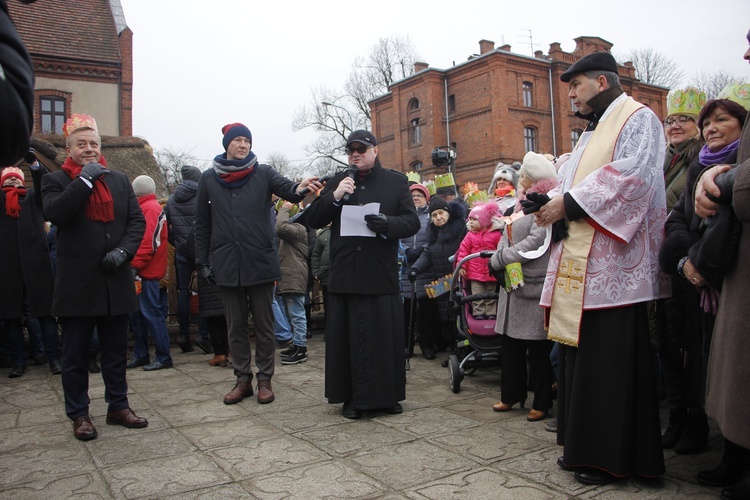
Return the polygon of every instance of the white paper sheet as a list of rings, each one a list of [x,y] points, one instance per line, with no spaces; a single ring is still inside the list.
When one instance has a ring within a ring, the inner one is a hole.
[[[376,214],[380,212],[380,204],[376,202],[360,206],[342,205],[340,235],[343,236],[354,236],[375,237],[376,233],[367,228],[364,216],[368,214]]]

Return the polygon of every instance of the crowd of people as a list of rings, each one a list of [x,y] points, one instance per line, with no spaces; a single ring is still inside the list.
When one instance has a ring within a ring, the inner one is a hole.
[[[501,343],[500,399],[491,409],[503,413],[525,404],[530,388],[534,397],[526,419],[532,422],[550,418],[556,391],[555,433],[563,451],[556,464],[584,484],[603,485],[628,476],[657,477],[665,472],[663,448],[690,455],[707,449],[710,417],[716,421],[724,437],[724,456],[716,468],[698,473],[698,482],[723,487],[722,498],[749,498],[750,398],[745,398],[750,373],[743,359],[748,241],[749,130],[750,84],[731,84],[712,100],[693,87],[671,91],[665,121],[623,91],[612,55],[596,52],[580,59],[560,76],[586,128],[572,152],[557,158],[529,151],[517,165],[498,164],[486,191],[469,182],[461,197],[451,173],[424,183],[418,173],[403,174],[380,164],[377,138],[367,130],[352,131],[345,144],[350,168],[323,182],[316,177],[293,182],[257,160],[249,128],[238,121],[221,128],[223,150],[206,171],[184,165],[181,183],[163,206],[157,201],[155,180],[145,174],[133,179],[107,167],[94,117],[75,113],[64,124],[67,157],[60,170],[48,172],[31,153],[25,157],[34,186],[27,189],[20,159],[2,170],[0,270],[6,278],[0,290],[1,356],[13,379],[24,375],[28,363],[22,324],[25,318],[31,344],[37,338],[52,374],[61,374],[67,416],[79,441],[98,437],[89,413],[89,372],[101,369],[108,407],[106,423],[140,429],[149,423],[129,408],[126,369],[161,370],[173,367],[161,282],[167,273],[169,246],[173,246],[179,322],[178,346],[186,353],[196,346],[213,355],[210,366],[233,366],[235,381],[222,402],[234,405],[255,394],[259,404],[272,403],[277,348],[283,365],[306,362],[312,285],[318,283],[323,292],[325,316],[325,397],[348,419],[358,419],[368,412],[401,413],[406,393],[406,363],[416,344],[427,361],[453,349],[460,337],[448,294],[437,290],[466,256],[488,251],[457,271],[472,295],[480,296],[464,314],[492,323]],[[197,293],[198,336],[190,339],[191,297]],[[670,417],[662,434],[658,403],[662,386]],[[134,335],[132,357],[126,357],[129,330]],[[101,364],[91,354],[96,342]]]

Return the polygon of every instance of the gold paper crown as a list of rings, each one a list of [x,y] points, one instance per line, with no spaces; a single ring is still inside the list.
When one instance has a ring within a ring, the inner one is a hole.
[[[718,94],[717,99],[726,99],[731,100],[739,104],[747,110],[750,110],[750,83],[740,83],[736,82],[728,85]]]
[[[67,120],[63,126],[64,137],[69,138],[70,134],[80,129],[91,129],[98,133],[98,128],[95,119],[89,115],[81,114],[72,114],[70,118]]]
[[[428,190],[430,196],[434,196],[436,193],[436,189],[435,182],[431,180],[424,183],[423,184]]]
[[[454,177],[450,172],[445,174],[437,175],[435,178],[435,184],[437,188],[454,187],[455,185]]]
[[[418,172],[413,171],[405,172],[409,182],[418,183],[422,182],[421,181],[421,176]]]
[[[489,197],[487,192],[482,190],[483,191],[478,191],[470,193],[465,196],[465,199],[468,204],[473,207],[476,203],[484,203],[488,201]]]
[[[668,96],[668,116],[679,114],[698,116],[702,108],[707,101],[705,93],[693,87],[689,87],[684,89],[676,89],[670,92]]]
[[[463,185],[461,189],[464,196],[466,196],[477,191],[478,191],[478,187],[477,183],[473,182],[467,182],[467,183]]]
[[[275,207],[277,214],[285,202],[285,200],[284,200],[280,198],[276,201]],[[296,203],[291,207],[290,212],[290,217],[292,217],[298,213],[299,211],[299,207]]]

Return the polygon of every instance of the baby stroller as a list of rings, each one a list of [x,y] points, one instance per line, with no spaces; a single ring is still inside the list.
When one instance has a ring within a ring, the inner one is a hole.
[[[460,277],[459,271],[465,266],[468,261],[478,258],[490,258],[494,252],[490,251],[483,251],[468,255],[455,266],[450,288],[450,308],[451,314],[455,314],[458,333],[463,339],[457,340],[455,352],[448,357],[448,367],[450,374],[450,386],[453,393],[459,393],[460,385],[466,375],[472,375],[478,367],[498,366],[500,361],[500,335],[494,331],[496,319],[477,319],[472,314],[472,304],[474,300],[498,298],[498,292],[471,295],[470,287],[466,279]]]

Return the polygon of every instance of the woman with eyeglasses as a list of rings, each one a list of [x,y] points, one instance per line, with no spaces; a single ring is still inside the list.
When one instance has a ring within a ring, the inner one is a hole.
[[[709,428],[705,410],[706,368],[723,275],[701,264],[699,258],[701,245],[711,241],[706,235],[706,222],[695,213],[693,194],[696,181],[706,167],[721,164],[736,164],[739,142],[750,102],[738,102],[728,99],[716,99],[706,103],[699,116],[697,124],[705,143],[687,170],[685,189],[666,221],[666,237],[660,250],[660,264],[663,271],[673,275],[673,289],[685,291],[664,303],[667,313],[666,329],[669,333],[662,350],[668,396],[671,405],[669,426],[663,437],[664,446],[672,445],[677,453],[686,454],[702,452],[707,446]],[[701,483],[713,486],[726,486],[740,479],[744,467],[745,454],[743,449],[725,440],[725,454],[723,464],[715,469],[699,472],[698,479]]]

